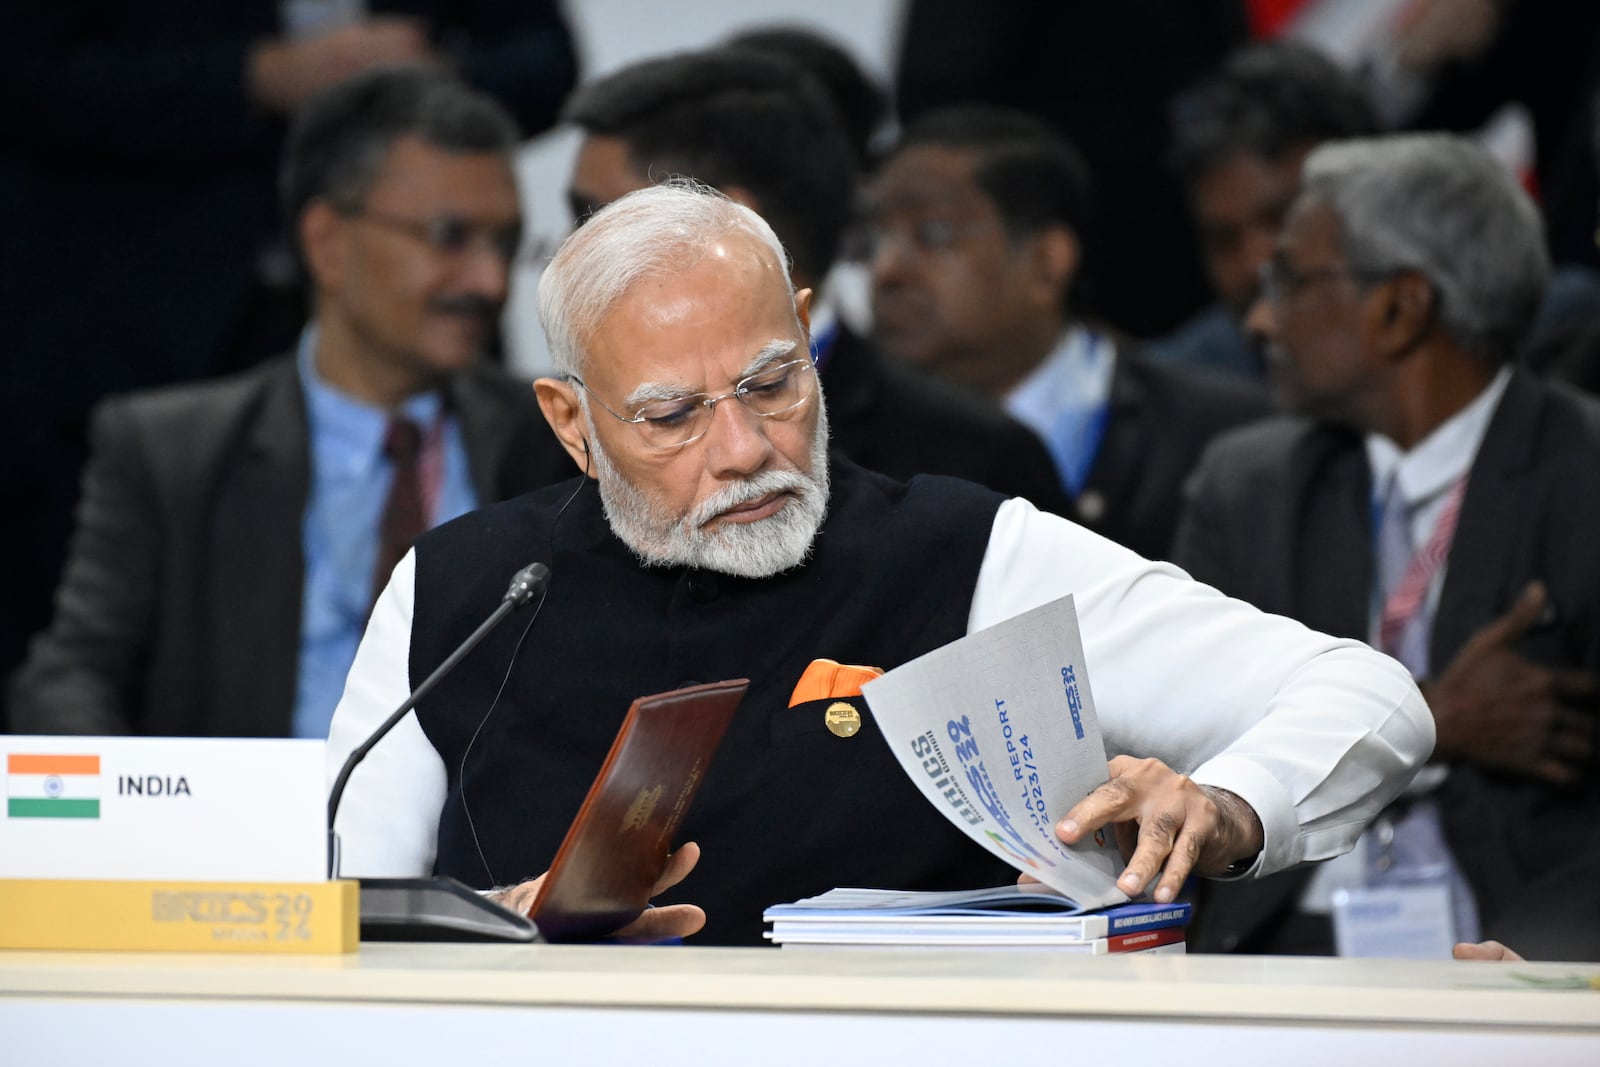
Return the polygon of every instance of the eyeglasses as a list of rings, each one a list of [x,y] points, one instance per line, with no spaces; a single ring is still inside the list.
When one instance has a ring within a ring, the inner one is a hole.
[[[734,397],[756,415],[767,418],[786,416],[800,409],[815,391],[814,367],[809,359],[803,358],[779,364],[742,379],[728,392],[715,395],[700,393],[672,399],[653,401],[640,406],[631,417],[619,414],[597,396],[575,374],[566,377],[591,396],[615,419],[635,426],[648,447],[663,451],[679,448],[697,440],[709,430],[716,404]]]
[[[914,255],[930,255],[947,252],[964,240],[1002,228],[998,221],[986,220],[967,223],[957,223],[939,219],[928,219],[915,222],[891,225],[872,223],[857,227],[847,241],[846,257],[869,262],[886,246],[892,246]]]
[[[441,257],[456,259],[462,257],[478,246],[485,248],[508,264],[517,258],[523,242],[521,225],[494,226],[478,223],[456,216],[441,216],[425,220],[414,219],[365,209],[344,212],[349,217],[407,235],[424,244]]]
[[[1259,273],[1260,292],[1265,300],[1280,307],[1304,287],[1319,281],[1343,278],[1366,284],[1387,280],[1394,275],[1388,271],[1361,270],[1347,266],[1333,266],[1296,270],[1280,259],[1267,260],[1261,267]]]

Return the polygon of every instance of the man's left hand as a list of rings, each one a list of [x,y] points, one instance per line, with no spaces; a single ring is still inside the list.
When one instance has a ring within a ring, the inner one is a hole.
[[[706,917],[703,909],[690,903],[648,908],[629,924],[609,936],[647,940],[664,940],[687,937],[699,931],[705,925]],[[699,845],[690,841],[669,855],[662,873],[652,889],[651,895],[655,896],[678,884],[692,871],[700,856]],[[490,897],[516,913],[527,915],[537,897],[546,876],[542,874]]]
[[[1109,761],[1110,780],[1076,804],[1056,827],[1057,835],[1068,844],[1076,844],[1111,823],[1128,866],[1117,884],[1131,896],[1139,895],[1159,871],[1161,878],[1153,896],[1162,904],[1173,900],[1189,874],[1220,875],[1233,863],[1252,857],[1262,849],[1263,831],[1258,815],[1244,800],[1226,790],[1199,785],[1158,760],[1118,756]]]

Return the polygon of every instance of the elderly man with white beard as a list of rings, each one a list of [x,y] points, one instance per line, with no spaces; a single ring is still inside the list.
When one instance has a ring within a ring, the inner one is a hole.
[[[523,884],[547,868],[633,697],[702,681],[753,679],[681,832],[686,840],[663,881],[674,881],[705,857],[676,892],[684,903],[647,912],[654,933],[690,933],[704,922],[704,944],[761,944],[763,906],[845,885],[949,890],[1001,883],[1014,875],[928,806],[900,769],[858,696],[861,731],[841,738],[825,728],[826,700],[795,701],[795,684],[816,659],[891,668],[966,634],[1073,592],[1110,761],[1108,783],[1077,804],[1056,830],[1069,843],[1113,824],[1131,857],[1122,887],[1171,901],[1187,875],[1255,876],[1339,853],[1409,778],[1433,745],[1432,719],[1406,671],[1372,650],[1251,609],[1066,521],[960,480],[923,476],[901,484],[828,456],[825,401],[807,355],[809,291],[792,289],[783,248],[760,216],[703,187],[682,181],[632,193],[600,211],[566,241],[543,277],[539,306],[559,375],[534,384],[543,412],[582,474],[573,480],[470,515],[428,534],[396,570],[374,613],[332,727],[329,760],[336,765],[498,604],[509,575],[536,558],[553,572],[543,605],[530,622],[497,630],[377,748],[351,779],[338,820],[345,873],[358,876],[447,874],[482,888]]]

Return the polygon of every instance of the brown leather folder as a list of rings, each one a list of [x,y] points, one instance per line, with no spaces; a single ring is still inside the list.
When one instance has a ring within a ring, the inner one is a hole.
[[[603,765],[565,837],[529,913],[545,940],[562,941],[602,936],[625,926],[643,912],[673,844],[673,840],[727,727],[750,682],[738,678],[635,699]]]

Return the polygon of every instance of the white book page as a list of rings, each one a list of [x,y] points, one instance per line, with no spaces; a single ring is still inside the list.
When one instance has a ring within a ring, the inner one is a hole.
[[[1114,884],[1124,865],[1109,828],[1070,850],[1052,830],[1078,800],[1107,780],[1107,761],[1092,698],[1072,597],[1068,596],[963,638],[909,662],[862,686],[875,720],[905,771],[934,806],[983,848],[1087,908],[1103,907],[1130,899]]]

